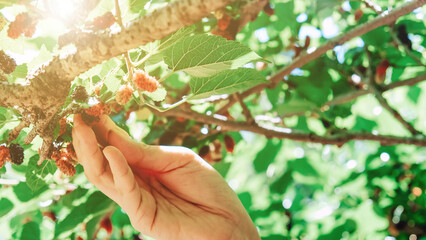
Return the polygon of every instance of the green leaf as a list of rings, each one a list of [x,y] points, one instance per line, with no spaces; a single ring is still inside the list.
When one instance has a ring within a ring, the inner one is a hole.
[[[59,236],[60,234],[73,229],[87,219],[88,219],[99,214],[102,214],[110,210],[114,203],[113,201],[102,193],[98,191],[89,196],[86,202],[72,209],[70,214],[66,216],[63,220],[56,225],[55,230],[55,236]]]
[[[29,188],[28,184],[24,182],[21,182],[12,188],[16,196],[20,201],[25,202],[26,202],[35,198],[43,192],[47,190],[48,188],[48,186],[46,184],[42,186],[36,191],[33,192],[31,188]]]
[[[194,26],[188,26],[190,27],[185,27],[180,29],[174,33],[160,41],[160,43],[157,49],[160,51],[163,51],[174,45],[179,40],[184,37],[186,37],[194,32],[195,28]]]
[[[164,100],[167,94],[167,92],[165,88],[163,87],[158,87],[157,90],[151,93],[149,92],[144,92],[145,96],[146,95],[154,101],[159,102]]]
[[[39,223],[33,222],[29,222],[25,224],[24,224],[21,235],[21,240],[39,240],[40,238],[40,228]]]
[[[44,180],[45,177],[50,174],[54,174],[57,168],[53,160],[45,160],[40,167],[37,163],[37,162],[39,158],[38,154],[30,158],[26,171],[25,178],[26,176],[26,182],[29,188],[34,192],[38,190],[44,186],[46,186],[46,182]]]
[[[238,91],[242,91],[259,84],[267,82],[264,76],[254,69],[240,68],[235,70],[228,70],[220,73],[214,76],[202,78],[192,78],[190,81],[190,85],[191,91],[193,95],[190,99],[198,99],[207,98],[213,95],[230,94],[234,93]]]
[[[5,198],[1,198],[0,201],[0,217],[2,217],[6,215],[8,213],[13,209],[14,205],[9,199]]]
[[[286,190],[290,184],[292,180],[292,171],[291,169],[287,171],[282,175],[274,182],[270,185],[270,189],[272,192],[281,193],[285,193]]]
[[[282,141],[275,141],[278,139],[273,139],[275,140],[268,140],[266,143],[264,148],[260,151],[259,151],[254,160],[253,165],[256,172],[262,172],[266,171],[270,163],[272,163],[280,150],[280,149],[282,145]]]
[[[208,77],[228,69],[234,69],[242,66],[248,62],[259,60],[262,60],[259,56],[246,46],[240,43],[233,41],[228,41],[222,37],[200,34],[184,38],[179,41],[164,52],[164,56],[165,62],[174,72],[179,71],[184,71],[189,74],[196,77]]]

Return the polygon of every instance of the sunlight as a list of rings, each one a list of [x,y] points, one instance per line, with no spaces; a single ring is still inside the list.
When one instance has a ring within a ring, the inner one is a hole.
[[[69,20],[69,21],[73,21],[72,17],[75,13],[77,10],[77,4],[75,0],[48,0],[47,3],[49,7],[50,12],[54,15],[57,16],[66,21]]]

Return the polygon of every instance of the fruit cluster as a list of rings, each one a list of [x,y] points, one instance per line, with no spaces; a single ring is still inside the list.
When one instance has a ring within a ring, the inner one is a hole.
[[[14,21],[10,23],[8,31],[8,36],[13,39],[17,39],[20,35],[24,35],[26,37],[32,37],[35,31],[38,20],[34,17],[30,15],[26,12],[17,15]]]
[[[108,105],[101,102],[91,107],[86,109],[81,112],[81,117],[84,122],[89,125],[92,125],[100,121],[100,116],[104,114],[106,115],[110,114],[111,110],[111,107]]]
[[[75,100],[79,102],[87,102],[89,96],[84,86],[78,85],[80,86],[76,86],[72,94],[71,93],[71,97]]]
[[[7,55],[3,50],[0,50],[0,70],[4,72],[5,74],[9,74],[13,72],[17,66],[15,60]]]
[[[0,146],[0,169],[3,167],[6,162],[6,161],[10,161],[14,164],[19,165],[23,163],[24,155],[24,149],[18,144],[11,143],[8,147],[4,146]]]
[[[73,143],[69,143],[66,148],[64,148],[57,150],[53,151],[51,158],[56,161],[55,162],[55,163],[60,171],[65,174],[69,176],[73,176],[76,172],[75,166],[73,166],[77,163],[76,158],[76,154],[72,144]]]

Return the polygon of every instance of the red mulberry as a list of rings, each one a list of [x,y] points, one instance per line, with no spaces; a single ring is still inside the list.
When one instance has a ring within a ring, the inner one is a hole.
[[[145,71],[141,70],[135,70],[134,74],[133,75],[133,81],[136,87],[141,90],[149,92],[154,92],[158,88],[159,84],[157,80],[153,77],[146,73]]]
[[[71,176],[75,175],[76,171],[75,167],[67,160],[65,160],[62,158],[56,161],[55,162],[55,163],[61,172],[69,176]]]
[[[117,93],[116,98],[117,103],[121,104],[119,105],[124,105],[128,103],[130,100],[132,96],[134,90],[133,89],[130,85],[125,85],[121,86]]]

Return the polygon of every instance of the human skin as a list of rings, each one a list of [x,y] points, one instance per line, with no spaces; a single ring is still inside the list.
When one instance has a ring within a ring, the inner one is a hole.
[[[189,149],[183,147],[169,146],[151,146],[132,140],[126,132],[120,128],[107,116],[102,116],[98,124],[90,127],[83,122],[77,114],[74,118],[73,143],[79,162],[83,165],[87,179],[101,191],[121,206],[128,215],[133,227],[142,233],[157,239],[216,239],[222,240],[231,239],[260,239],[256,228],[236,195],[219,173],[200,157]]]

